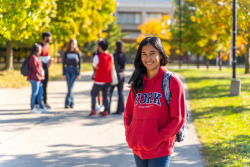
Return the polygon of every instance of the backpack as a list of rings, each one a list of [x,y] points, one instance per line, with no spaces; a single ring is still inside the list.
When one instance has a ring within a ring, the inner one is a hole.
[[[163,94],[165,98],[168,108],[170,108],[171,95],[170,86],[170,79],[173,74],[174,73],[172,73],[168,71],[166,71],[163,78],[162,83]],[[179,142],[183,141],[186,136],[187,123],[189,118],[189,113],[187,109],[186,100],[185,102],[186,119],[186,120],[185,124],[184,124],[176,135],[176,139],[174,139],[178,142]]]
[[[21,69],[20,70],[22,75],[24,76],[28,76],[29,72],[29,57],[27,57],[22,64]]]

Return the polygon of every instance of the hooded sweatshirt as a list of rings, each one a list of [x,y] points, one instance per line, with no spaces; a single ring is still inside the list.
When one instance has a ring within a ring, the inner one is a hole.
[[[172,96],[170,104],[170,110],[168,107],[165,100],[162,89],[162,81],[164,74],[167,70],[163,67],[160,67],[159,71],[153,78],[149,79],[146,78],[146,73],[143,77],[143,84],[144,86],[143,91],[138,92],[135,95],[131,87],[129,94],[126,105],[124,114],[124,118],[125,134],[128,145],[133,151],[133,153],[140,157],[142,159],[150,159],[162,157],[167,156],[172,154],[175,141],[175,136],[184,124],[185,122],[185,101],[184,88],[179,78],[174,75],[171,76],[170,83],[170,88]]]
[[[37,77],[37,73],[41,78],[44,72],[43,69],[42,64],[38,58],[34,55],[32,55],[29,60],[29,71],[27,80],[33,80],[38,82],[42,81]]]

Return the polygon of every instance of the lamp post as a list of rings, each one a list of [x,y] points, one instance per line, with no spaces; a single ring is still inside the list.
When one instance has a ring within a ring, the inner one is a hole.
[[[236,0],[233,0],[233,27],[232,25],[233,32],[232,36],[233,36],[232,42],[233,46],[233,79],[236,79],[236,66],[237,62],[236,57],[236,41],[237,25],[237,13],[236,4],[237,4]]]
[[[233,24],[232,28],[233,32],[232,36],[233,58],[233,66],[232,64],[233,76],[231,81],[231,85],[230,94],[233,95],[239,95],[240,93],[241,87],[241,83],[239,79],[236,79],[236,66],[237,62],[236,57],[236,41],[237,25],[237,0],[233,0]]]
[[[182,47],[181,49],[182,37],[181,20],[182,11],[181,4],[181,0],[179,0],[179,68],[181,68],[181,63],[182,65],[181,60],[181,53]]]

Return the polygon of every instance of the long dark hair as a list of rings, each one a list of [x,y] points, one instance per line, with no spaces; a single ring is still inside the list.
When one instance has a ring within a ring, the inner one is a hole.
[[[160,61],[160,66],[164,66],[168,63],[169,59],[169,58],[164,49],[160,39],[157,37],[145,37],[140,44],[135,57],[134,64],[135,69],[128,83],[129,83],[135,94],[139,91],[142,91],[144,87],[143,84],[143,75],[147,73],[147,69],[146,68],[143,64],[141,60],[141,52],[144,45],[150,44],[155,48],[156,48],[162,57],[162,58]]]
[[[122,41],[117,41],[116,44],[116,48],[115,52],[119,54],[122,53],[124,53],[124,45]]]
[[[71,38],[68,44],[67,43],[66,53],[70,53],[71,51],[71,44],[74,42],[78,43],[77,42],[77,40],[72,38],[72,40]],[[77,45],[76,48],[73,50],[77,53],[81,52],[80,51]]]
[[[31,53],[30,53],[29,57],[33,56],[34,55],[37,57],[41,56],[39,55],[38,54],[39,48],[42,48],[40,47],[42,46],[37,43],[35,43],[32,47]]]

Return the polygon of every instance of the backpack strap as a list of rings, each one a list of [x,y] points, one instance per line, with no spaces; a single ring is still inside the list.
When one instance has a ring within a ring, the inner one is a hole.
[[[170,108],[170,104],[171,98],[172,94],[171,96],[170,85],[170,79],[173,74],[172,72],[166,71],[162,80],[162,85],[163,95],[168,107],[169,108]]]

